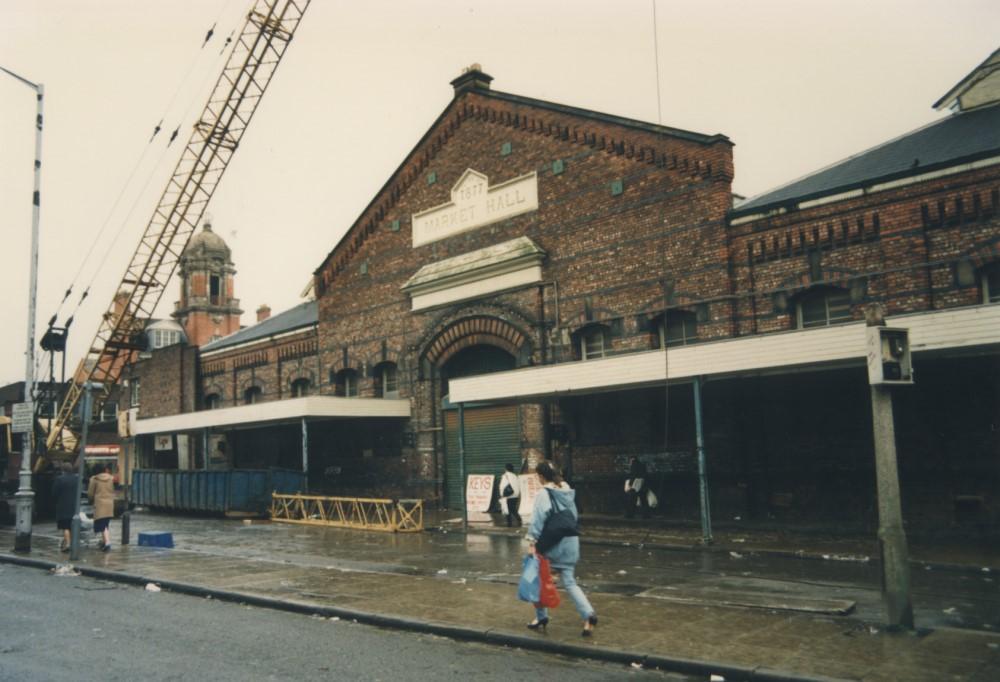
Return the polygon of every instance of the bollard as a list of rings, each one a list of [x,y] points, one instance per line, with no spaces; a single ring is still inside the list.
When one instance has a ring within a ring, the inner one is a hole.
[[[80,538],[80,517],[78,513],[72,517],[71,526],[70,560],[75,561],[79,560]]]
[[[128,545],[130,542],[130,511],[126,511],[122,513],[121,522],[121,545]]]

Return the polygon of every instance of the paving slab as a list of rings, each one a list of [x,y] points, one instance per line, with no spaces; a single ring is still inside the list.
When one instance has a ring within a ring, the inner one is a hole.
[[[580,620],[567,600],[553,615],[548,632],[534,634],[523,627],[532,616],[532,606],[516,601],[511,568],[520,556],[510,544],[456,532],[392,539],[343,536],[351,531],[329,532],[262,524],[217,525],[199,520],[169,519],[175,534],[174,550],[118,545],[108,554],[85,548],[78,567],[100,577],[115,577],[136,582],[152,581],[189,593],[409,629],[425,628],[438,634],[608,660],[656,660],[679,672],[694,664],[699,672],[736,669],[752,680],[757,669],[777,669],[784,679],[927,680],[998,680],[1000,668],[1000,635],[940,628],[924,634],[894,633],[857,619],[767,608],[734,608],[717,602],[689,603],[635,597],[635,590],[592,590],[590,596],[601,618],[595,638],[580,639]],[[48,567],[67,560],[58,550],[55,527],[37,526],[30,558]],[[638,582],[655,577],[630,565],[621,581],[608,584],[640,587],[639,592],[666,587]],[[602,573],[614,574],[614,551],[598,564]],[[13,546],[13,530],[0,528],[0,548]],[[380,560],[390,567],[409,566],[417,572],[381,571]],[[163,517],[144,519],[139,514],[133,524],[165,524]],[[437,572],[442,557],[448,557],[446,574]],[[15,561],[23,558],[3,552],[0,560]],[[584,566],[596,548],[584,548]],[[398,556],[412,553],[414,561],[399,562]],[[740,581],[720,581],[731,586]]]

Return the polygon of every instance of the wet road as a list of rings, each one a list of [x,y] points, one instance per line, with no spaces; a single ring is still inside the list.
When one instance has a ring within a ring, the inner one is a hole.
[[[228,681],[288,679],[303,680],[438,680],[448,678],[503,682],[540,676],[547,680],[599,681],[616,680],[683,682],[694,678],[609,664],[572,660],[549,655],[454,641],[437,637],[389,631],[338,620],[303,616],[163,592],[153,593],[137,588],[80,577],[57,577],[30,567],[0,566],[0,633],[0,680],[169,680],[206,679]]]
[[[178,548],[223,556],[227,554],[352,571],[434,576],[450,580],[478,580],[515,583],[525,548],[519,535],[441,530],[414,534],[392,534],[273,523],[167,516],[145,512],[133,515],[133,539],[140,530],[172,530]],[[762,556],[747,552],[694,551],[584,544],[578,574],[581,583],[588,591],[635,595],[639,598],[711,599],[736,593],[783,595],[815,602],[840,600],[857,604],[852,617],[879,623],[882,614],[878,563],[843,557],[826,561],[789,557]],[[1000,629],[1000,594],[995,573],[940,570],[913,570],[912,579],[915,614],[919,627],[958,627],[995,631]]]

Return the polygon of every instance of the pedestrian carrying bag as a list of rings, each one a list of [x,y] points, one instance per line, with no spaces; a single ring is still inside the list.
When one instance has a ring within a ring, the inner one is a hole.
[[[553,579],[549,560],[544,557],[539,557],[539,564],[540,592],[539,600],[533,604],[538,608],[554,608],[558,607],[561,601]]]
[[[545,521],[541,532],[536,542],[536,550],[544,554],[558,544],[564,537],[580,535],[577,520],[571,510],[559,504],[550,489],[546,489],[552,509],[551,513]]]
[[[513,490],[512,486],[508,483],[504,488],[501,494],[501,497],[511,497],[513,494]]]
[[[540,598],[540,592],[541,588],[538,558],[535,555],[527,554],[523,560],[521,576],[519,582],[517,595],[519,600],[536,603]]]

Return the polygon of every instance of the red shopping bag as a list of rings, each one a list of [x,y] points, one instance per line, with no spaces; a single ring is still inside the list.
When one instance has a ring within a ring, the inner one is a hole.
[[[534,604],[538,608],[555,608],[559,606],[560,602],[560,598],[553,580],[549,561],[544,556],[538,555],[539,563],[540,593],[540,600]]]

